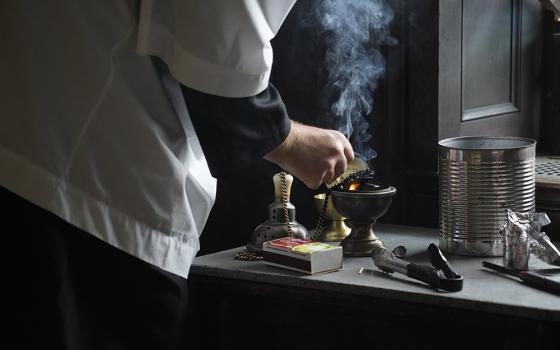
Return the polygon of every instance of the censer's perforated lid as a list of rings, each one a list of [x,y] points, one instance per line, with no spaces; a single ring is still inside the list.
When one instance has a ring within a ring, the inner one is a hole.
[[[347,168],[337,179],[330,183],[326,185],[329,189],[333,187],[342,183],[349,176],[354,173],[365,170],[369,169],[369,168],[368,164],[364,161],[358,158],[356,158],[349,163],[348,162]]]

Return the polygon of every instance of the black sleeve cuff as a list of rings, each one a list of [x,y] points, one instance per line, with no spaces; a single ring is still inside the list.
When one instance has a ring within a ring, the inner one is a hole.
[[[279,93],[273,85],[269,84],[267,89],[255,96],[243,98],[229,98],[207,94],[182,86],[183,93],[189,113],[209,166],[212,175],[217,178],[225,178],[244,169],[256,160],[261,158],[281,144],[290,132],[291,124],[284,104]]]

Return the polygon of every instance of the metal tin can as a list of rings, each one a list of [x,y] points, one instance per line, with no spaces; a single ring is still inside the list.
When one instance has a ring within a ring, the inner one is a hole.
[[[508,137],[458,137],[439,141],[439,214],[440,248],[446,252],[463,255],[486,256],[503,256],[503,239],[500,232],[506,221],[507,209],[523,213],[533,212],[535,208],[535,151],[536,141],[528,138]]]

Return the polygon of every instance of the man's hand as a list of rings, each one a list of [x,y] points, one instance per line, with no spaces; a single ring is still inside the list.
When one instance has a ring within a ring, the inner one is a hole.
[[[289,134],[282,144],[263,157],[276,164],[296,177],[300,180],[308,187],[312,189],[316,189],[323,183],[327,183],[331,182],[341,175],[346,169],[348,163],[354,159],[354,155],[352,147],[343,134],[337,131],[308,126],[292,121],[292,126]]]

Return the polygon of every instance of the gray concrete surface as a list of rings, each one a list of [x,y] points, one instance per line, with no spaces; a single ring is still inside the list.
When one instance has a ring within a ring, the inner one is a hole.
[[[423,304],[435,305],[529,318],[539,320],[560,321],[560,296],[536,289],[526,285],[514,277],[507,276],[481,267],[481,262],[485,260],[501,265],[502,258],[485,258],[444,254],[456,272],[464,276],[463,290],[459,292],[446,292],[438,291],[423,283],[400,274],[385,274],[376,269],[371,258],[355,258],[345,257],[343,270],[311,276],[266,265],[262,262],[250,262],[234,260],[236,253],[244,249],[240,247],[235,249],[208,255],[197,257],[191,269],[191,274],[233,279],[328,291],[390,299]],[[406,260],[429,264],[428,256],[426,250],[430,243],[437,243],[438,237],[437,230],[415,227],[377,224],[374,229],[386,246],[391,249],[399,245],[404,245],[408,250]],[[560,267],[549,265],[531,256],[530,269],[548,273],[551,278],[560,280]],[[362,274],[357,273],[364,266]]]

